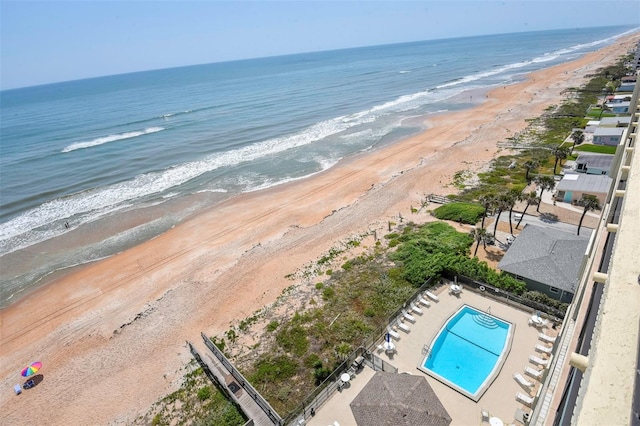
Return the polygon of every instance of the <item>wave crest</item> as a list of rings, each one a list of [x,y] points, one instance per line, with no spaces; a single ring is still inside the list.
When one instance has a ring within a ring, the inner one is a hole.
[[[140,136],[165,130],[163,127],[151,127],[140,131],[134,131],[111,135],[94,139],[90,141],[74,143],[64,148],[61,152],[65,153],[81,149],[83,149],[108,143],[126,139],[134,138]]]

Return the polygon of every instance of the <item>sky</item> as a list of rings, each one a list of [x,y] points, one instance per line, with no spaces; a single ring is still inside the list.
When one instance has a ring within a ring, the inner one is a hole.
[[[640,1],[596,0],[513,0],[491,1],[480,0],[410,1],[213,1],[93,1],[10,1],[0,0],[0,90],[130,72],[268,56],[404,42],[500,33],[616,25],[640,25]]]

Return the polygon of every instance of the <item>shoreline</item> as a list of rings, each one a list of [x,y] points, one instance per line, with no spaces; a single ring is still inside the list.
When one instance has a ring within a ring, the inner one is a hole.
[[[585,80],[583,75],[617,59],[639,38],[637,33],[576,60],[531,73],[525,81],[491,90],[483,102],[470,108],[426,117],[427,130],[382,148],[352,156],[332,168],[300,181],[289,182],[263,191],[241,194],[179,224],[156,238],[101,261],[89,264],[37,289],[1,310],[0,372],[5,389],[13,385],[23,364],[37,358],[43,362],[44,383],[29,392],[29,399],[2,394],[3,420],[11,424],[36,421],[40,424],[69,423],[86,418],[84,406],[92,406],[92,420],[101,423],[130,421],[179,384],[182,367],[191,357],[183,342],[190,339],[199,348],[200,331],[213,335],[226,329],[232,321],[248,316],[261,307],[272,303],[291,282],[284,277],[322,254],[340,240],[385,221],[417,204],[428,191],[445,195],[454,174],[462,168],[480,169],[500,152],[496,144],[526,127],[525,119],[539,116],[546,107],[562,100],[561,90]],[[35,401],[57,401],[46,413],[30,409],[28,421],[22,416]]]

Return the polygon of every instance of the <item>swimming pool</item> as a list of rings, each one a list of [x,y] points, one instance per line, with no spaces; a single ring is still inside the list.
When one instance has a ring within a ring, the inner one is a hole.
[[[513,325],[488,313],[477,310],[467,305],[463,305],[445,324],[433,341],[422,362],[418,368],[435,378],[475,401],[479,399],[497,375],[510,349]]]

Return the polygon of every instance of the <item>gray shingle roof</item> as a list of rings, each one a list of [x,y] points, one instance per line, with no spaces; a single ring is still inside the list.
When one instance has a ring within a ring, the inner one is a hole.
[[[603,175],[573,174],[566,174],[556,186],[556,191],[577,191],[591,193],[608,193],[612,180],[609,176]]]
[[[417,375],[376,372],[375,374],[351,403],[350,406],[356,422],[360,426],[376,425],[385,426],[412,426],[416,425],[427,426],[448,426],[452,420],[448,413],[427,381],[425,377]]]
[[[609,170],[613,162],[615,156],[606,154],[581,154],[577,157],[576,162],[578,164],[587,164],[589,167],[603,169]]]
[[[622,135],[625,130],[625,128],[615,127],[598,127],[594,132],[594,136],[622,136]],[[617,104],[617,106],[621,105],[622,104]]]
[[[553,229],[549,229],[527,224],[509,248],[498,265],[499,269],[514,274],[567,291],[574,293],[578,280],[578,274],[588,243],[588,237],[579,236]]]
[[[631,122],[631,117],[629,116],[627,117],[605,117],[601,118],[600,122],[600,126],[615,125],[623,124],[627,125]]]

